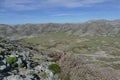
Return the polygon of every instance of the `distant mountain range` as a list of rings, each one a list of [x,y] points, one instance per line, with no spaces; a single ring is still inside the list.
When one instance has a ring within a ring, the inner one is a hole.
[[[89,20],[89,21],[82,23],[67,23],[63,24],[55,23],[39,24],[25,24],[12,26],[4,24],[0,24],[0,36],[12,39],[16,39],[25,37],[29,37],[38,36],[42,34],[44,34],[50,32],[63,32],[69,34],[83,36],[88,35],[92,35],[90,36],[95,35],[120,35],[120,20],[115,20],[111,21],[107,20]]]

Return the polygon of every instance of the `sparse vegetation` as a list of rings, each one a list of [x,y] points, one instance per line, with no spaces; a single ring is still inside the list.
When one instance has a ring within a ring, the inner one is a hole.
[[[4,55],[5,53],[5,49],[1,49],[0,47],[0,55]]]
[[[37,61],[41,59],[39,58],[35,57],[37,58],[32,58],[33,61],[36,61],[37,59]]]
[[[120,58],[107,58],[103,57],[105,58],[101,57],[96,58],[101,61],[110,62],[120,61]]]
[[[85,60],[86,60],[90,63],[103,63],[104,61],[104,64],[96,64],[99,65],[106,66],[110,67],[112,66],[108,66],[108,62],[109,63],[115,62],[120,60],[120,59],[116,57],[119,56],[120,56],[120,50],[119,52],[120,44],[119,46],[120,37],[118,36],[86,36],[80,37],[78,36],[68,35],[64,33],[50,33],[43,35],[39,37],[31,38],[27,38],[20,40],[24,43],[28,43],[29,45],[29,43],[33,45],[37,45],[35,47],[39,49],[41,49],[41,48],[45,50],[47,49],[52,51],[53,52],[62,51],[68,53],[79,54],[81,55],[79,56]],[[99,54],[98,57],[94,57],[94,53],[98,52],[99,51],[105,51],[107,56],[108,55],[109,55],[113,57],[114,58],[104,57],[99,57]],[[54,61],[58,61],[60,56],[55,55],[57,54],[52,53],[47,56],[52,56],[53,60]],[[88,57],[84,59],[83,55],[84,56]]]
[[[12,66],[13,64],[13,67],[17,65],[16,64],[17,58],[15,57],[10,57],[6,58],[7,65],[8,64],[10,64]]]
[[[59,65],[56,64],[52,64],[48,66],[48,69],[52,71],[53,71],[54,74],[60,73],[60,69]]]
[[[23,64],[22,62],[19,67],[22,68],[26,67],[25,66],[24,62]]]
[[[48,75],[44,72],[41,72],[40,74],[40,78],[41,76],[44,80],[47,76]]]
[[[120,64],[110,64],[112,65],[108,65],[110,66],[114,69],[116,70],[120,70]]]

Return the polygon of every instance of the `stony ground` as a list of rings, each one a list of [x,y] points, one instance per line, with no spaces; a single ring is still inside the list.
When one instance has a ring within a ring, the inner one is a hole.
[[[54,78],[57,78],[53,72],[52,69],[49,69],[49,65],[54,64],[56,63],[54,62],[49,61],[47,55],[40,54],[43,52],[41,51],[35,50],[31,47],[27,48],[24,47],[24,48],[20,46],[20,45],[13,41],[8,40],[1,38],[0,39],[0,80],[54,80]]]

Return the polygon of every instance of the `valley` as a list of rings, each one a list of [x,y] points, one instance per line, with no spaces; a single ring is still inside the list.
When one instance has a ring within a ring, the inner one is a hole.
[[[0,25],[0,76],[0,80],[119,80],[120,78],[120,27],[119,20],[110,21],[106,20],[98,20],[94,21],[89,21],[84,23],[76,24],[55,24],[51,23],[47,24],[27,24],[12,26],[7,25],[3,24]]]

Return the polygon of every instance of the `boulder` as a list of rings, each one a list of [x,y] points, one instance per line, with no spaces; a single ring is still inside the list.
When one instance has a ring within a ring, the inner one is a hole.
[[[7,68],[6,65],[2,65],[1,67],[0,65],[0,70],[5,70]]]

